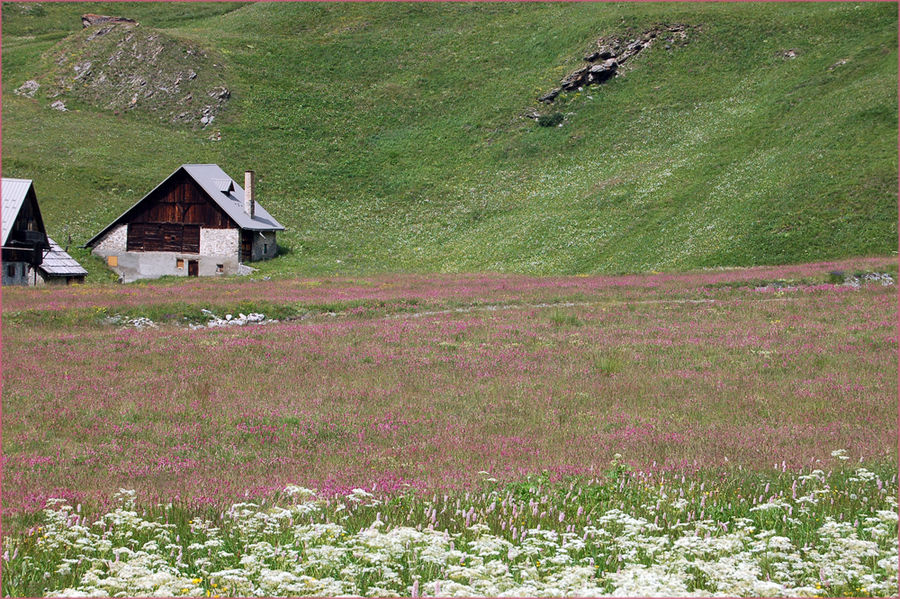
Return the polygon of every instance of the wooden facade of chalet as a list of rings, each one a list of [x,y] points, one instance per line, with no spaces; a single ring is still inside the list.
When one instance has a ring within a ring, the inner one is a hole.
[[[133,214],[126,217],[128,222],[127,251],[158,251],[200,254],[200,227],[215,229],[232,229],[238,227],[227,214],[207,196],[204,191],[185,171],[175,175],[155,190],[143,201],[133,208]]]

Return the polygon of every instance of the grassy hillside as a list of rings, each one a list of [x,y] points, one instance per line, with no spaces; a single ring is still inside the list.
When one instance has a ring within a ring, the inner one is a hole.
[[[261,267],[264,273],[319,274],[391,271],[508,271],[534,274],[663,270],[723,265],[773,264],[891,253],[897,248],[897,4],[747,5],[647,4],[272,4],[79,4],[3,5],[3,175],[34,178],[50,235],[82,244],[183,162],[216,162],[238,179],[244,167],[257,170],[260,202],[289,229],[279,239],[285,254]],[[212,126],[202,129],[176,125],[137,111],[116,112],[76,101],[67,113],[52,110],[46,97],[25,98],[12,92],[27,80],[41,77],[47,58],[79,30],[84,12],[124,15],[217,56],[232,98]],[[535,100],[576,67],[598,36],[643,32],[659,22],[694,25],[689,44],[667,51],[658,44],[633,59],[622,76],[546,109]],[[563,127],[541,127],[521,114],[530,108],[565,112]],[[104,275],[102,264],[88,260],[95,281]]]

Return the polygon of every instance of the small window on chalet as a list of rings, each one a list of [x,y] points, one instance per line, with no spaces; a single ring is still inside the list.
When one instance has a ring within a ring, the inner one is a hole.
[[[223,273],[224,271],[224,265],[222,264],[217,264],[216,268],[216,272],[219,273]]]
[[[176,267],[179,269],[183,269],[184,267],[184,259],[179,258],[179,259],[176,260]]]
[[[108,256],[107,259],[108,266],[113,267],[117,267],[118,265],[117,256],[113,255],[112,256]]]
[[[268,245],[266,244],[264,244],[264,254],[265,256],[268,252]]]
[[[11,264],[7,265],[7,276],[13,279],[16,275],[16,265],[14,264]]]

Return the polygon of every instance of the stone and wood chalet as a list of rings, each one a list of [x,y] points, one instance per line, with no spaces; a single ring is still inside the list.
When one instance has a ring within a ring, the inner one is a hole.
[[[82,283],[87,273],[85,269],[47,235],[38,204],[32,180],[28,179],[2,178],[2,249],[2,285],[34,285]]]
[[[184,164],[177,169],[153,190],[85,244],[93,253],[105,259],[109,267],[119,274],[123,282],[168,275],[183,276],[203,276],[237,274],[243,271],[243,263],[273,258],[277,253],[276,232],[284,229],[255,199],[255,175],[253,171],[245,171],[245,189],[241,187],[216,164]]]

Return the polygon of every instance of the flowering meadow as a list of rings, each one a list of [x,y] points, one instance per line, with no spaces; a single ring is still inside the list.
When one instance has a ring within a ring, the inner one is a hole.
[[[360,279],[187,281],[109,288],[3,289],[3,590],[5,594],[85,593],[121,595],[558,594],[896,595],[897,495],[897,276],[846,281],[840,273],[885,272],[887,258],[799,266],[614,277],[405,276]],[[225,319],[231,311],[257,311],[266,316],[242,326],[198,327],[196,318]]]
[[[427,496],[400,494],[383,500],[360,488],[342,496],[319,498],[314,491],[291,485],[273,502],[240,502],[208,518],[169,505],[138,509],[133,491],[120,491],[117,506],[107,514],[90,517],[63,500],[50,500],[34,526],[4,546],[3,595],[102,596],[603,596],[897,596],[897,475],[886,479],[863,467],[794,475],[782,471],[746,477],[741,486],[714,476],[695,478],[628,472],[615,457],[607,478],[552,485],[538,476],[502,489],[485,482],[481,491]],[[846,459],[843,451],[835,450],[835,458]]]
[[[766,281],[804,282],[808,284],[827,281],[831,272],[851,273],[879,271],[889,268],[896,274],[896,258],[859,258],[837,261],[767,267],[639,274],[616,276],[551,276],[537,277],[509,274],[451,274],[438,276],[418,274],[380,274],[364,278],[333,277],[312,279],[253,277],[219,279],[208,277],[187,281],[183,278],[141,282],[126,286],[115,284],[58,288],[7,288],[3,290],[3,317],[32,311],[42,314],[50,312],[84,310],[119,312],[156,305],[171,306],[180,304],[229,307],[245,302],[266,302],[276,306],[297,303],[309,307],[370,302],[406,302],[413,305],[443,305],[447,303],[532,302],[553,301],[562,298],[614,298],[618,300],[679,297],[690,298],[720,286],[755,286]]]

